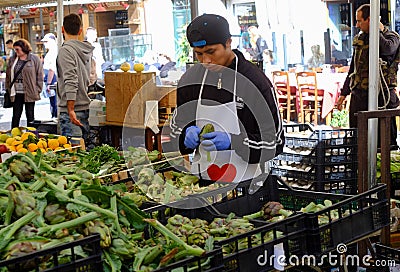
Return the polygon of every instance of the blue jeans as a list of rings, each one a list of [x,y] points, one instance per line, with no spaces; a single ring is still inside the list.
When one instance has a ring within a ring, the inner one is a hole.
[[[50,106],[51,116],[53,118],[57,118],[57,96],[55,95],[51,97],[49,97],[50,102]]]
[[[86,110],[82,111],[75,111],[77,119],[84,125],[81,127],[71,123],[70,119],[69,114],[64,112],[60,112],[59,118],[59,122],[61,134],[68,137],[72,137],[83,138],[86,142],[88,138],[89,134],[89,129],[90,129],[88,120],[89,116],[89,110]],[[79,142],[70,141],[74,144],[79,144]]]

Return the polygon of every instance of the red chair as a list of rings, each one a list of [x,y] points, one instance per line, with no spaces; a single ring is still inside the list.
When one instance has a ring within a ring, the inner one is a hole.
[[[272,80],[275,88],[277,100],[279,104],[279,108],[282,119],[289,123],[293,119],[295,119],[296,107],[295,102],[296,104],[296,96],[291,94],[289,80],[289,73],[286,71],[273,71],[272,74]]]
[[[318,125],[318,121],[320,118],[322,110],[323,90],[318,90],[316,74],[315,72],[297,72],[296,75],[297,84],[297,88],[300,104],[300,122],[304,123],[308,114],[309,114],[309,122],[312,122],[316,125]]]

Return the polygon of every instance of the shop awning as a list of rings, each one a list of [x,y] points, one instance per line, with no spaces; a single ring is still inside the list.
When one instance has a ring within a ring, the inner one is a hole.
[[[57,0],[50,1],[48,0],[1,0],[0,3],[0,9],[14,8],[23,7],[34,7],[57,6]],[[92,4],[96,4],[102,2],[102,3],[107,2],[124,2],[128,0],[104,0],[100,1],[96,0],[63,0],[63,5],[71,5]]]
[[[0,9],[14,8],[24,6],[37,4],[48,3],[50,2],[47,0],[43,1],[39,0],[4,0],[0,1]],[[57,2],[55,1],[50,1],[55,3]]]

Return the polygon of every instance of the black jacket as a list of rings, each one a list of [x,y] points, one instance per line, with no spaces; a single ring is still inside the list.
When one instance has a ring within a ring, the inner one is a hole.
[[[236,104],[241,134],[237,135],[231,135],[231,149],[235,150],[242,159],[251,163],[265,162],[271,159],[283,151],[284,137],[281,120],[273,86],[264,73],[253,64],[245,59],[241,52],[237,50],[233,50],[238,58],[237,89]],[[177,108],[174,113],[171,123],[171,138],[179,142],[179,148],[182,153],[187,154],[193,152],[193,150],[187,149],[184,145],[185,132],[187,127],[196,124],[196,109],[201,83],[204,75],[205,69],[202,65],[196,65],[188,70],[182,77],[179,83],[177,91]],[[215,105],[232,102],[236,59],[232,64],[220,74],[209,70],[203,90],[202,104]],[[218,80],[221,76],[222,82],[222,89],[216,89]]]

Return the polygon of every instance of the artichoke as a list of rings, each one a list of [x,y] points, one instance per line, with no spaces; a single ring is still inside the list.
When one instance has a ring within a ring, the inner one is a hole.
[[[283,215],[287,218],[290,214],[290,212],[287,212],[284,208],[282,204],[278,202],[270,201],[263,206],[262,211],[264,219],[268,220],[275,216],[279,215]]]
[[[29,239],[14,241],[9,244],[6,249],[7,253],[5,254],[4,259],[8,259],[25,255],[41,249],[44,244],[48,242],[48,239],[38,238],[27,238]],[[47,256],[43,257],[39,260],[35,259],[26,260],[28,261],[19,262],[17,266],[15,265],[8,265],[8,271],[29,271],[35,268],[37,261],[44,262],[51,256]]]
[[[207,124],[203,126],[199,135],[200,139],[200,141],[203,141],[204,140],[203,135],[207,133],[214,132],[215,130],[214,126],[212,125],[214,124],[208,123]]]
[[[30,225],[25,225],[16,232],[15,237],[16,240],[19,240],[30,237],[34,237],[37,236],[38,231],[37,228],[34,227]]]
[[[120,238],[116,238],[112,240],[112,241],[110,249],[110,252],[119,256],[123,258],[124,259],[129,259],[133,258],[136,253],[137,253],[138,249],[134,244],[130,242],[126,242]]]
[[[57,224],[63,222],[67,220],[68,216],[68,212],[64,207],[60,207],[60,205],[58,204],[51,204],[46,206],[44,216],[45,220],[51,225]]]
[[[32,195],[25,191],[24,191],[16,190],[18,191],[11,192],[12,197],[15,204],[15,208],[14,212],[17,217],[19,218],[25,215],[36,208],[36,202],[35,198],[32,197]]]
[[[187,242],[188,231],[192,230],[194,228],[190,219],[181,215],[177,214],[172,217],[169,218],[166,227],[172,232],[176,235],[182,240],[186,242]]]
[[[131,199],[138,207],[142,206],[143,202],[147,201],[147,197],[139,193],[135,192],[130,192],[132,193],[126,192],[124,193],[123,194],[124,199],[125,197]]]
[[[188,244],[192,245],[196,245],[200,247],[204,247],[206,241],[209,236],[209,235],[205,229],[199,228],[195,228],[188,231],[188,236],[187,240]]]
[[[99,220],[95,220],[90,222],[89,223],[88,221],[87,226],[84,230],[85,235],[88,236],[91,234],[98,233],[100,234],[100,245],[102,248],[106,248],[110,247],[112,240],[111,236],[111,232],[109,228],[103,221]]]
[[[27,163],[16,159],[9,163],[9,168],[12,174],[18,178],[21,182],[25,182],[29,181],[33,178],[35,171],[30,167],[31,166]]]
[[[141,169],[138,175],[138,179],[136,183],[137,184],[139,185],[143,183],[146,184],[150,184],[153,179],[154,175],[154,173],[153,169],[149,168],[144,168],[142,169]]]
[[[210,228],[208,226],[208,222],[205,220],[201,220],[203,219],[194,218],[196,219],[191,219],[192,225],[196,228],[201,228],[206,229]]]

